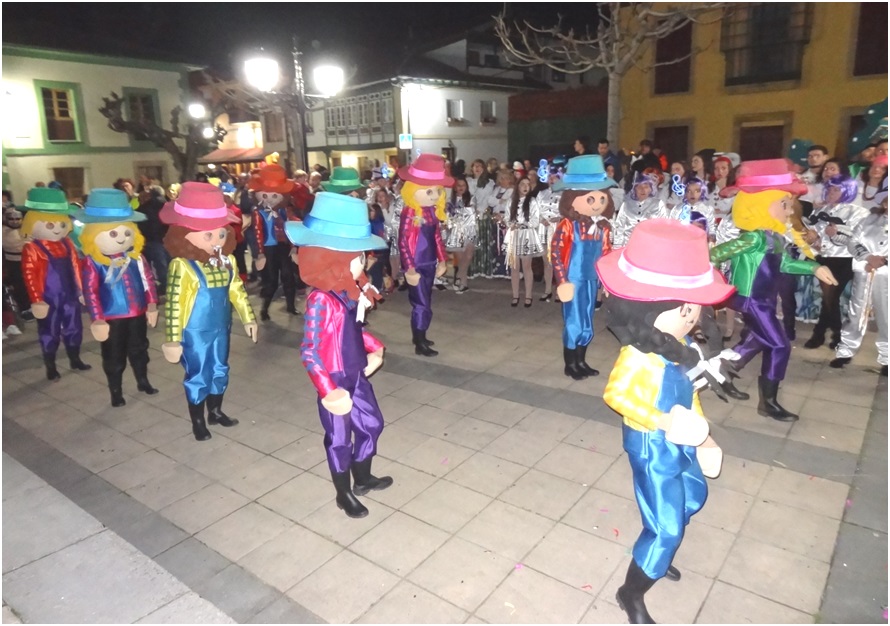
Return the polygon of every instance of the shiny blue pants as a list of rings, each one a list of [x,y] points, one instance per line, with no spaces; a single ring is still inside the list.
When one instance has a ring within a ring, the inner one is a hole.
[[[598,281],[594,280],[579,280],[574,282],[574,298],[569,302],[562,303],[562,311],[564,320],[563,339],[563,345],[567,348],[573,349],[579,346],[587,346],[592,340],[594,335],[593,322]]]
[[[707,485],[696,456],[696,448],[674,444],[666,440],[664,431],[641,432],[623,425],[623,444],[632,468],[635,494],[642,519],[643,529],[633,548],[633,559],[650,579],[657,580],[665,575],[682,541],[686,526],[693,515],[701,509],[707,498]]]

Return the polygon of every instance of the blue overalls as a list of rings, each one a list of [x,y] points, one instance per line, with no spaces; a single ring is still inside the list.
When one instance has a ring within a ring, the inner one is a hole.
[[[576,220],[573,224],[573,239],[566,279],[574,286],[574,296],[572,300],[562,304],[564,322],[563,341],[565,348],[574,349],[579,346],[587,346],[594,336],[593,321],[598,283],[595,266],[602,253],[602,239],[590,240],[581,240],[581,225]]]
[[[228,361],[232,316],[229,290],[233,270],[229,269],[229,281],[222,287],[208,287],[206,279],[197,262],[189,261],[197,276],[200,284],[191,313],[184,329],[181,344],[183,352],[180,361],[185,369],[184,388],[189,403],[197,405],[203,403],[208,394],[223,395],[227,387],[229,367]]]
[[[695,447],[675,444],[665,439],[665,431],[658,429],[646,432],[636,430],[624,424],[623,429],[623,444],[632,468],[635,493],[643,524],[643,529],[633,548],[633,559],[651,580],[656,580],[664,576],[674,557],[692,515],[701,509],[707,497],[707,486],[698,461]],[[693,385],[677,365],[665,360],[664,374],[655,408],[666,414],[677,404],[688,409],[692,407]]]

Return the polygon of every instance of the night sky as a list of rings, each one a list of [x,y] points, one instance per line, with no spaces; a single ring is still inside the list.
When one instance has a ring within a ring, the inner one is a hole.
[[[207,65],[224,74],[240,66],[240,60],[260,47],[284,57],[290,52],[292,35],[298,35],[307,61],[311,63],[314,55],[330,57],[348,66],[372,58],[390,61],[399,59],[416,46],[483,22],[504,9],[504,3],[337,3],[309,2],[259,3],[6,3],[2,4],[3,42],[37,45],[97,53],[126,54]],[[554,3],[513,3],[510,9],[540,25],[555,23]],[[595,13],[595,3],[566,3],[558,6],[574,24],[581,24],[585,17]]]

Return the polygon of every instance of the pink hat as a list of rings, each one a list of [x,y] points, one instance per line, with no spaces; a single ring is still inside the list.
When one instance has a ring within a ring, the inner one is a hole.
[[[165,204],[159,214],[160,221],[169,225],[179,225],[195,231],[203,231],[223,227],[238,221],[237,217],[227,206],[222,191],[217,187],[209,183],[193,182],[187,182],[182,184],[180,192],[176,199]]]
[[[726,300],[736,288],[726,284],[722,276],[710,263],[707,235],[700,228],[667,218],[653,218],[640,223],[634,230],[626,247],[615,250],[599,259],[596,265],[598,275],[606,291],[622,298],[638,301],[667,301],[671,300],[704,305],[712,305]]]
[[[420,155],[414,163],[408,166],[403,167],[398,170],[398,176],[404,181],[410,181],[423,186],[439,186],[452,187],[454,183],[454,179],[445,175],[445,163],[444,158],[439,155],[429,154],[424,153]]]
[[[792,163],[787,159],[772,159],[770,160],[746,161],[741,164],[736,177],[736,182],[734,186],[724,188],[720,193],[720,197],[728,197],[740,191],[755,193],[771,190],[780,191],[786,191],[794,195],[802,195],[807,193],[807,186],[798,180],[791,169]]]

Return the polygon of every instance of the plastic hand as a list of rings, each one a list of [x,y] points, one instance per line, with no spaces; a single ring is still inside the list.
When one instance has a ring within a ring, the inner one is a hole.
[[[838,282],[831,271],[827,266],[819,266],[815,272],[816,278],[820,280],[820,281],[829,285],[838,285]]]
[[[107,340],[109,336],[109,325],[103,320],[98,320],[91,323],[90,330],[92,335],[95,340],[99,342],[103,342]]]
[[[85,306],[86,304],[85,297],[82,295],[80,295],[78,299],[78,300],[82,306]]]
[[[417,286],[420,281],[420,274],[413,268],[405,272],[405,279],[407,283],[411,286]]]
[[[709,435],[704,442],[697,448],[696,455],[703,473],[707,478],[717,478],[721,472],[723,457],[723,451]]]
[[[674,405],[669,413],[663,414],[658,423],[659,428],[666,431],[665,438],[669,441],[678,445],[700,446],[708,437],[709,427],[707,420],[696,412],[678,405]]]
[[[364,369],[364,376],[369,377],[381,367],[383,363],[383,357],[384,349],[382,348],[367,355],[368,364]]]
[[[182,347],[180,342],[167,342],[162,345],[162,352],[166,360],[171,363],[177,363],[181,360],[182,352]]]
[[[557,286],[557,295],[559,299],[563,303],[572,301],[574,297],[574,285],[569,282],[565,282]]]
[[[446,273],[447,269],[447,263],[443,261],[437,262],[435,277],[441,277]]]
[[[256,322],[252,322],[250,323],[244,324],[244,328],[247,335],[255,343],[257,343],[258,335],[258,326]]]
[[[31,309],[32,313],[36,319],[43,319],[47,317],[49,310],[49,305],[44,301],[37,301],[32,304]]]
[[[255,264],[258,271],[262,271],[266,264],[266,256],[262,254],[257,256],[255,260]]]
[[[149,303],[147,307],[146,315],[148,324],[152,327],[155,328],[158,320],[158,311],[156,303]]]
[[[351,412],[353,405],[352,399],[347,391],[341,388],[337,388],[325,396],[321,401],[323,407],[335,415],[345,415]]]

